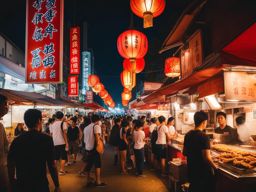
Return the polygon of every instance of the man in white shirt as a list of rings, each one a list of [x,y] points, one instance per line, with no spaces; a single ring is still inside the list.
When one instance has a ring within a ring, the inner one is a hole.
[[[172,138],[172,139],[176,137],[177,135],[174,125],[175,121],[174,123],[174,117],[169,117],[167,121],[167,123],[168,131],[170,135]],[[168,140],[168,145],[171,145],[171,140]]]
[[[101,158],[100,154],[96,151],[96,147],[95,144],[100,138],[102,133],[100,123],[100,117],[97,115],[93,115],[91,121],[92,119],[92,123],[86,127],[85,126],[84,133],[84,138],[85,148],[87,153],[87,157],[86,162],[87,163],[86,168],[86,172],[88,173],[87,177],[87,186],[91,184],[93,182],[91,178],[90,177],[90,171],[94,164],[95,168],[95,173],[96,179],[95,186],[98,187],[105,187],[106,185],[105,183],[101,182]]]
[[[60,168],[59,175],[65,175],[66,173],[65,169],[64,171],[65,163],[67,160],[67,152],[69,148],[68,144],[67,135],[67,131],[68,127],[66,122],[63,121],[64,117],[64,115],[61,111],[57,111],[59,112],[56,112],[56,121],[52,124],[49,127],[51,136],[52,136],[54,144],[54,149],[55,161],[61,160],[60,161]]]
[[[158,135],[157,142],[156,140],[157,159],[161,161],[162,176],[166,176],[166,164],[167,146],[167,140],[170,140],[171,138],[170,134],[169,133],[168,129],[166,125],[166,120],[164,116],[160,116],[159,118],[158,116],[158,120],[160,124],[157,129]]]

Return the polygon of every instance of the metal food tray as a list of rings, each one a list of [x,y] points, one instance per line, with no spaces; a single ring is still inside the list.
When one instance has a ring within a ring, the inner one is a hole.
[[[237,167],[231,164],[227,163],[219,163],[219,164],[221,167],[226,169],[234,173],[236,173],[242,175],[254,173],[256,172],[254,169],[249,169]]]

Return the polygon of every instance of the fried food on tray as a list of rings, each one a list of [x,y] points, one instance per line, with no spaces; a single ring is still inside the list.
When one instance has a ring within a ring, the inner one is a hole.
[[[216,155],[216,160],[217,160],[223,163],[228,163],[233,165],[234,166],[242,168],[251,169],[255,167],[256,167],[256,153],[252,153],[243,151],[238,149],[231,148],[225,145],[221,144],[217,145],[215,145],[211,148],[219,152],[221,153],[217,156]]]

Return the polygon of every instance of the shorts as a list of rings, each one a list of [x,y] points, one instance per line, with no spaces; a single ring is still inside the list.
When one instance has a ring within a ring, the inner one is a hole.
[[[77,141],[70,141],[69,144],[69,150],[70,154],[77,154],[79,151],[79,145]]]
[[[96,169],[97,168],[101,168],[101,157],[99,153],[94,149],[95,150],[87,151],[86,152],[86,158],[85,160],[87,164],[86,165],[86,169],[85,167],[86,172],[89,172],[94,165]]]
[[[158,160],[162,159],[166,159],[167,153],[167,149],[166,145],[158,144],[156,144],[156,156]]]
[[[67,153],[65,149],[65,144],[63,145],[58,145],[54,146],[54,159],[57,160],[61,160],[59,159],[63,160],[67,160]]]
[[[127,150],[128,146],[124,141],[122,141],[120,142],[118,147],[120,151],[122,151]]]

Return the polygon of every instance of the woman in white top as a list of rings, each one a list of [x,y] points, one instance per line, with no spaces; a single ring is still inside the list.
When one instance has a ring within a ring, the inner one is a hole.
[[[172,138],[170,134],[169,133],[168,128],[166,125],[166,120],[164,116],[159,116],[158,119],[160,125],[159,125],[157,129],[158,137],[156,143],[156,153],[157,159],[161,161],[161,164],[162,176],[164,176],[166,175],[165,171],[166,169],[166,164],[167,146],[167,140],[169,140]]]
[[[143,176],[144,158],[144,152],[145,138],[145,134],[143,130],[143,127],[145,122],[142,120],[138,120],[136,121],[135,122],[135,129],[133,134],[134,142],[134,151],[135,155],[136,169],[136,175],[139,176]]]
[[[177,134],[176,130],[174,126],[174,117],[169,117],[167,121],[167,123],[168,131],[170,135],[172,138],[173,140],[177,135]],[[171,145],[171,140],[168,140],[168,145]]]

